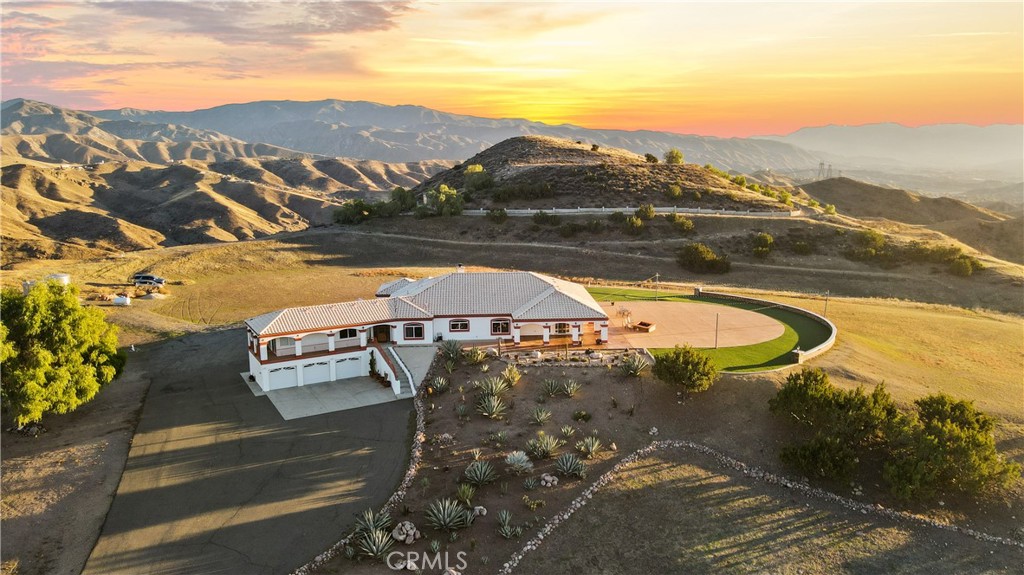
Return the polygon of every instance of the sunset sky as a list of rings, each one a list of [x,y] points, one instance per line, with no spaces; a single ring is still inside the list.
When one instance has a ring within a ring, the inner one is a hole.
[[[366,100],[389,104],[417,104],[449,112],[491,117],[517,117],[598,128],[647,129],[725,136],[787,133],[804,126],[896,122],[912,126],[937,123],[1021,123],[1024,112],[1024,5],[1020,1],[986,4],[932,3],[450,2],[343,3],[335,2],[2,2],[2,98],[25,97],[79,109],[130,108],[186,110],[257,100]]]

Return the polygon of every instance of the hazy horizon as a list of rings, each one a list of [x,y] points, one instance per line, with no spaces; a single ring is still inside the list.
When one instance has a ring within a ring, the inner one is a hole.
[[[956,4],[944,3],[512,3],[480,2],[298,3],[112,2],[3,2],[3,99],[22,97],[80,110],[128,108],[186,112],[234,103],[273,100],[314,101],[329,99],[421,106],[445,112],[489,118],[513,118],[602,129],[645,130],[727,137],[789,134],[802,128],[893,123],[911,127],[938,124],[1024,124],[1024,59],[1021,52],[1024,5],[1017,3]]]

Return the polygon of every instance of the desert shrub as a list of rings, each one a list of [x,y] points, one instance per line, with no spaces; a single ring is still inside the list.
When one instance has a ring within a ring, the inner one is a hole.
[[[599,151],[600,147],[598,144],[592,144],[591,149],[591,151],[595,152]]]
[[[614,212],[608,216],[608,221],[614,224],[623,224],[626,220],[626,215],[621,212]]]
[[[476,487],[480,487],[491,483],[497,479],[497,476],[492,465],[486,461],[474,461],[468,465],[463,474],[463,476],[466,482]]]
[[[583,422],[588,422],[593,417],[590,413],[584,410],[579,410],[574,412],[572,418],[574,421]]]
[[[783,190],[778,193],[777,199],[782,203],[791,207],[793,203],[792,200],[792,196],[790,192]]]
[[[629,235],[638,235],[642,233],[645,228],[643,220],[636,216],[632,216],[625,219],[623,231]]]
[[[834,215],[838,212],[837,211],[835,206],[831,204],[826,204],[824,207],[824,213],[828,215]]]
[[[807,202],[807,206],[811,208],[816,208],[820,206],[819,202],[815,199],[811,199]]]
[[[370,219],[373,217],[374,209],[373,205],[361,199],[347,201],[334,211],[334,219],[336,223],[348,225],[357,224]]]
[[[676,184],[671,184],[666,188],[665,192],[665,196],[670,199],[677,199],[682,197],[682,189],[680,185]]]
[[[692,194],[692,197],[694,201],[701,201],[702,197],[702,195],[700,191],[696,190],[694,190]]]
[[[646,162],[648,163],[657,164],[659,160],[658,159],[654,154],[650,153],[646,153],[644,156]]]
[[[792,244],[792,250],[795,254],[802,255],[809,255],[814,253],[814,248],[812,244],[806,241],[797,241]]]
[[[681,386],[688,392],[698,392],[707,390],[718,379],[718,369],[707,355],[689,346],[677,346],[666,353],[659,354],[652,368],[653,375],[665,383]]]
[[[474,164],[466,167],[464,173],[464,185],[467,192],[477,191],[487,189],[492,187],[494,183],[492,176],[479,164]]]
[[[559,236],[567,238],[572,237],[587,229],[587,225],[575,222],[567,222],[558,227]]]
[[[681,151],[675,148],[672,148],[664,154],[665,163],[672,165],[680,165],[684,163],[684,157]]]
[[[645,221],[649,221],[655,218],[656,213],[653,204],[643,204],[638,207],[634,214],[635,217]]]
[[[770,234],[762,232],[755,235],[752,242],[753,244],[753,255],[763,259],[769,256],[774,246],[774,238]]]
[[[954,399],[943,393],[915,400],[916,414],[896,418],[892,426],[890,452],[883,469],[883,476],[894,494],[904,499],[931,500],[944,493],[961,493],[971,495],[983,495],[1010,486],[1021,477],[1021,466],[1004,458],[997,452],[994,436],[994,420],[976,409],[972,402]]]
[[[605,232],[607,228],[606,223],[602,221],[597,219],[590,219],[586,224],[586,229],[588,232],[593,234]]]
[[[508,219],[508,215],[507,211],[503,208],[496,208],[488,211],[487,216],[490,221],[497,224],[501,224],[505,223]]]
[[[694,223],[692,220],[681,214],[666,214],[665,217],[668,222],[676,229],[676,231],[682,234],[687,234],[693,231],[695,227]]]
[[[561,217],[555,214],[550,214],[542,210],[534,214],[532,217],[533,222],[539,225],[558,226],[561,222]]]
[[[876,230],[872,229],[866,229],[858,231],[853,237],[853,242],[857,247],[867,249],[881,250],[886,244],[886,239],[884,235]]]
[[[464,528],[468,525],[468,517],[467,510],[462,507],[457,500],[448,498],[433,501],[428,507],[425,513],[427,524],[436,529],[451,532]]]
[[[677,263],[686,270],[696,273],[727,273],[732,265],[727,258],[719,256],[709,247],[702,243],[692,243],[684,246],[677,251]]]

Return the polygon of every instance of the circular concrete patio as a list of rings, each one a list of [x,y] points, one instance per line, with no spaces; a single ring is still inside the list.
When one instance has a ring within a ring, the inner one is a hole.
[[[734,307],[707,303],[648,301],[621,301],[615,302],[601,302],[602,307],[609,316],[609,347],[658,348],[670,348],[676,345],[687,345],[703,348],[715,348],[716,330],[716,313],[718,317],[718,347],[731,347],[755,344],[775,339],[783,335],[785,329],[782,323],[763,314]],[[625,325],[625,318],[618,315],[623,308],[629,309],[633,324],[643,321],[655,323],[655,331],[648,333],[629,329]]]

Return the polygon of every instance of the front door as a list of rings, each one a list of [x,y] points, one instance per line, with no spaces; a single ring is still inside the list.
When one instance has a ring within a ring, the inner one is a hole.
[[[391,341],[391,329],[390,325],[378,325],[373,327],[373,336],[375,341],[379,343],[387,343]]]

